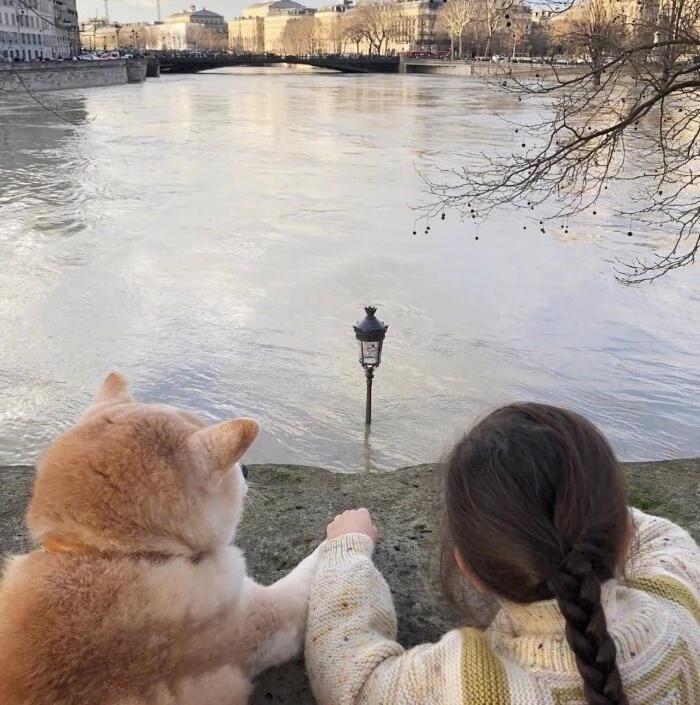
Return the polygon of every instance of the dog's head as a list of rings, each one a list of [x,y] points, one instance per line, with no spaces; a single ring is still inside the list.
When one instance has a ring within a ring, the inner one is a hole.
[[[166,405],[138,403],[129,393],[126,380],[121,374],[111,372],[100,387],[96,399],[76,425],[53,442],[40,462],[27,518],[32,537],[38,542],[51,542],[67,546],[85,546],[102,551],[149,552],[189,555],[205,552],[230,542],[240,519],[247,486],[238,462],[257,436],[259,425],[253,419],[239,418],[209,426],[192,414]]]

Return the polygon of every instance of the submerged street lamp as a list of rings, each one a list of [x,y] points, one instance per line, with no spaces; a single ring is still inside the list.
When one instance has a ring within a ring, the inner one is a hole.
[[[380,365],[382,346],[388,326],[375,317],[376,307],[368,306],[364,308],[366,315],[364,319],[353,326],[355,334],[360,346],[360,353],[359,362],[364,367],[367,384],[365,425],[371,425],[372,384],[375,368]]]

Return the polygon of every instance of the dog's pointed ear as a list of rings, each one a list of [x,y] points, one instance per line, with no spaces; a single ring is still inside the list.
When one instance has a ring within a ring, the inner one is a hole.
[[[106,402],[121,403],[126,403],[134,401],[128,389],[128,384],[124,375],[118,372],[114,371],[109,373],[98,390],[95,400],[97,404]]]
[[[260,429],[258,422],[250,418],[239,418],[219,423],[215,425],[203,428],[193,433],[189,440],[190,446],[195,453],[204,453],[209,461],[209,465],[219,471],[226,471],[241,458],[254,441],[258,434]]]

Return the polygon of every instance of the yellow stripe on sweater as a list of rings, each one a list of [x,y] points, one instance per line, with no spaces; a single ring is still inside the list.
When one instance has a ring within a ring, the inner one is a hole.
[[[689,588],[671,576],[661,575],[641,577],[625,581],[626,585],[661,597],[673,601],[691,613],[696,620],[700,622],[700,606],[697,600]]]
[[[510,703],[507,675],[504,666],[491,649],[483,633],[473,628],[465,628],[461,630],[462,644],[462,689],[465,696],[464,702],[469,705],[506,705]]]

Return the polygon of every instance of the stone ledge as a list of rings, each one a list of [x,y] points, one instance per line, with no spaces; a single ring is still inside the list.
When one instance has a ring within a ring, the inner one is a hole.
[[[369,506],[381,532],[375,559],[390,584],[399,616],[399,640],[406,646],[435,640],[459,622],[482,626],[488,622],[494,606],[474,593],[467,594],[467,617],[458,618],[448,607],[441,595],[437,578],[438,531],[436,527],[438,488],[437,465],[425,465],[379,474],[348,475],[331,473],[319,468],[287,465],[259,465],[250,467],[251,499],[237,540],[246,552],[251,573],[261,582],[268,583],[278,579],[314,548],[323,535],[327,520],[343,509],[355,506]],[[667,516],[687,528],[697,539],[700,535],[700,459],[625,464],[634,504],[647,511]],[[23,552],[30,548],[24,528],[23,515],[31,488],[33,467],[6,467],[0,469],[0,553]],[[255,705],[274,703],[313,705],[301,661],[271,670],[259,678],[253,701]]]

